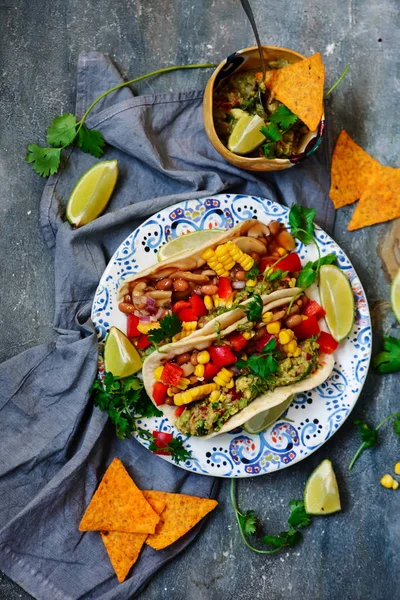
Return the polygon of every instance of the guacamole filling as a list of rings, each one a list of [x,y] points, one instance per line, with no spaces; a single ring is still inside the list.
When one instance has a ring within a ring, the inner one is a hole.
[[[273,391],[278,387],[290,385],[307,377],[317,368],[319,346],[313,337],[298,345],[301,349],[301,355],[294,357],[289,357],[280,352],[278,356],[278,371],[264,379],[252,372],[246,367],[240,368],[233,387],[229,390],[221,393],[217,401],[211,402],[209,398],[205,398],[189,405],[175,422],[176,427],[185,434],[197,436],[204,436],[219,431],[226,422],[234,415],[246,407],[256,398],[269,391]]]

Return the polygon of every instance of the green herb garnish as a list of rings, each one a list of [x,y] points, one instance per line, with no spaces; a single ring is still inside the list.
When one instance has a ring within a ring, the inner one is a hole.
[[[260,275],[260,271],[258,265],[255,264],[250,271],[246,272],[245,278],[248,279],[258,279],[256,278]]]
[[[266,138],[274,142],[278,142],[282,139],[282,135],[276,123],[271,120],[269,124],[266,126],[261,126],[260,131]]]
[[[265,272],[264,279],[265,280],[269,282],[271,282],[276,281],[276,280],[285,278],[288,275],[289,271],[283,271],[279,268],[275,270],[269,269],[267,268]]]
[[[150,330],[147,334],[149,341],[157,348],[159,344],[169,339],[176,335],[182,331],[182,323],[178,316],[174,313],[166,316],[159,321],[160,327],[156,329]]]
[[[272,337],[265,346],[260,354],[251,356],[246,360],[240,359],[235,363],[237,367],[241,369],[247,367],[250,371],[265,381],[269,376],[274,374],[278,371],[279,367],[278,361],[277,361],[275,356],[277,355],[276,350],[277,342],[275,337]]]
[[[280,125],[281,129],[286,130],[290,129],[298,120],[298,117],[293,113],[285,105],[281,104],[276,111],[272,113],[269,117],[270,121],[279,125]]]
[[[246,314],[249,321],[258,321],[262,318],[263,302],[261,297],[259,294],[255,294],[252,299],[248,304],[244,305],[238,305],[238,307],[242,308]]]
[[[393,419],[393,429],[396,435],[400,437],[400,413],[393,413],[382,420],[376,427],[371,429],[367,424],[357,419],[354,423],[359,426],[362,442],[362,443],[355,454],[349,465],[349,470],[351,470],[358,458],[365,449],[375,446],[378,442],[378,430],[387,422]]]
[[[330,253],[330,254],[323,256],[318,260],[313,262],[308,262],[301,271],[297,279],[297,285],[304,289],[310,286],[316,281],[319,270],[322,265],[333,264],[336,260],[337,257],[335,253]]]
[[[374,357],[372,361],[373,367],[381,374],[388,374],[400,371],[400,340],[392,336],[383,336],[383,350]]]

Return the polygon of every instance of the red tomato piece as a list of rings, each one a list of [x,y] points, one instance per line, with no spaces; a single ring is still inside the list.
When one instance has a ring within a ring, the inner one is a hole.
[[[188,308],[184,308],[178,312],[178,316],[181,321],[184,322],[197,321],[198,317],[192,307]]]
[[[137,337],[141,335],[141,334],[137,328],[137,326],[139,322],[139,317],[133,314],[128,314],[127,317],[127,337],[130,338]]]
[[[310,300],[307,304],[302,313],[308,317],[315,315],[317,319],[318,320],[324,317],[326,313],[322,306],[318,304],[319,303],[314,300]]]
[[[338,347],[338,343],[332,336],[332,335],[324,331],[321,331],[317,341],[320,347],[320,351],[324,353],[329,354],[333,353]]]
[[[267,267],[272,265],[277,259],[274,257],[264,257],[260,259],[259,267],[260,273],[264,273],[264,272]]]
[[[168,386],[160,382],[156,382],[153,387],[153,398],[156,405],[159,406],[164,404],[167,394]]]
[[[255,348],[257,352],[261,352],[268,343],[274,336],[271,334],[265,333],[256,343]]]
[[[192,307],[191,303],[186,301],[180,300],[175,303],[172,308],[172,312],[177,313],[181,310],[185,308],[189,309]]]
[[[178,365],[170,362],[166,362],[161,375],[161,379],[163,383],[169,386],[177,386],[179,383],[179,381],[183,374],[183,369]]]
[[[196,294],[194,294],[190,297],[189,302],[191,307],[198,317],[199,316],[203,316],[207,315],[207,310],[205,306],[204,302],[202,298]]]
[[[227,300],[232,294],[233,293],[232,288],[231,281],[229,277],[221,277],[219,278],[218,287],[218,296],[223,299]]]
[[[204,379],[207,381],[213,379],[214,376],[216,376],[220,369],[219,367],[215,365],[211,362],[209,362],[204,365],[205,369],[204,374]]]
[[[211,360],[215,366],[219,367],[223,367],[233,363],[237,360],[235,356],[232,352],[229,346],[211,346],[208,350],[211,356]]]
[[[320,329],[319,326],[318,321],[315,315],[312,316],[303,321],[301,324],[293,328],[293,333],[294,331],[296,337],[300,340],[304,340],[309,338],[320,333]]]
[[[153,451],[154,454],[161,455],[169,455],[170,453],[165,450],[173,438],[171,433],[156,431],[152,432],[154,439],[154,444],[157,446],[158,450]]]
[[[181,416],[182,413],[186,410],[186,406],[180,406],[178,407],[177,407],[174,413],[174,416],[177,417]]]
[[[151,343],[148,338],[147,335],[143,334],[141,334],[138,341],[137,346],[137,348],[142,349],[146,349],[149,345],[150,347]]]
[[[245,337],[240,333],[234,333],[227,338],[234,352],[239,352],[247,345],[247,341]]]
[[[283,271],[288,271],[292,273],[300,271],[302,267],[299,255],[296,253],[290,253],[275,265],[274,269],[280,269]]]

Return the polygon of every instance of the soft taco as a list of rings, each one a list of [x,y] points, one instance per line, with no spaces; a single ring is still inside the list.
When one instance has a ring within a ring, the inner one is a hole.
[[[320,352],[317,329],[307,331],[307,318],[304,313],[309,300],[304,293],[302,297],[280,297],[260,307],[256,297],[247,304],[247,316],[227,326],[224,330],[166,345],[146,359],[143,366],[143,378],[147,393],[172,424],[184,434],[209,438],[234,429],[259,413],[276,406],[291,395],[310,390],[324,382],[329,377],[335,361],[332,355]],[[316,323],[316,317],[310,317],[310,323]]]
[[[127,334],[143,356],[151,343],[154,330],[159,329],[156,341],[164,343],[175,342],[190,336],[207,335],[215,329],[206,327],[214,320],[243,304],[257,294],[266,296],[274,292],[291,295],[296,283],[296,277],[301,268],[300,260],[297,254],[291,253],[295,246],[295,240],[282,224],[274,220],[267,225],[253,219],[245,221],[190,253],[182,253],[170,259],[157,264],[125,280],[118,291],[119,309],[127,315]],[[232,319],[222,319],[225,325],[238,319],[241,315],[237,315]],[[266,276],[266,267],[271,267]]]

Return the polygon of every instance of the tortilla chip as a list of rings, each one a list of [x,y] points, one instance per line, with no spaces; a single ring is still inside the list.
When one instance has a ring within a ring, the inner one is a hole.
[[[348,229],[350,231],[378,223],[392,220],[400,216],[400,168],[384,167],[380,167],[373,177],[370,184],[363,193],[351,219]]]
[[[175,542],[185,534],[199,522],[203,517],[217,506],[218,502],[214,500],[179,494],[168,493],[153,490],[151,491],[143,491],[144,496],[150,501],[150,499],[161,499],[165,501],[166,506],[163,512],[159,523],[154,534],[148,536],[146,543],[156,550],[161,550]]]
[[[345,130],[341,130],[332,156],[331,175],[331,181],[330,196],[336,209],[354,202],[359,199],[368,186],[373,176],[381,167],[380,163],[373,158],[351,139]]]
[[[79,526],[79,531],[93,531],[97,530],[136,533],[153,533],[160,518],[147,501],[130,477],[120,460],[115,458],[108,468],[88,507],[87,508]]]
[[[323,114],[324,74],[324,67],[320,53],[316,53],[311,57],[289,65],[280,69],[266,72],[266,86],[275,97],[288,108],[312,131],[316,130],[319,124]]]
[[[101,537],[118,580],[121,584],[125,580],[131,568],[138,559],[140,552],[148,534],[144,533],[128,533],[112,531],[101,532]],[[165,508],[165,502],[161,500],[149,497],[148,502],[159,516]]]

